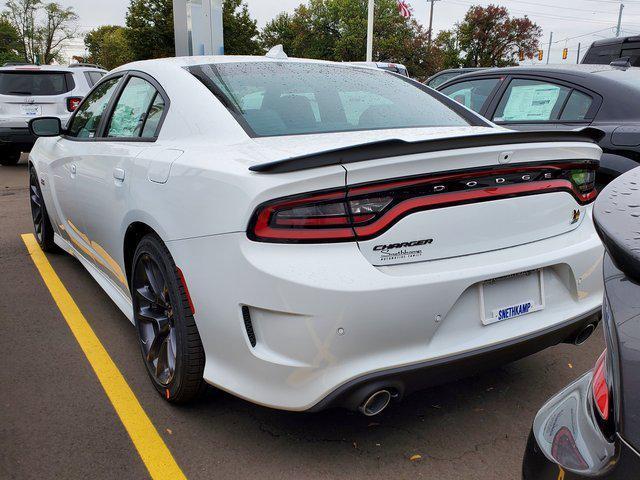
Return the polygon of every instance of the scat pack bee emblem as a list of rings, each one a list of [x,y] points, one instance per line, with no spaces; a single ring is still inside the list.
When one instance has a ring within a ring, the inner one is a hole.
[[[576,224],[580,219],[581,213],[579,209],[574,209],[572,215],[571,225],[572,224]]]

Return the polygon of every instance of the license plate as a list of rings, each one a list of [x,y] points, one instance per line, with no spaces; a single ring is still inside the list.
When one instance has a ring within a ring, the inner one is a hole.
[[[483,324],[487,325],[526,315],[544,309],[545,304],[544,287],[544,277],[542,269],[538,269],[489,280],[479,284],[479,298],[480,316]]]
[[[41,115],[41,106],[37,105],[21,105],[22,113],[27,116],[37,116]]]

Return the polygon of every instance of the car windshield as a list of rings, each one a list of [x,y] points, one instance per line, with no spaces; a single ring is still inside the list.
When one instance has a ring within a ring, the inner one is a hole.
[[[0,94],[7,95],[40,96],[38,95],[61,95],[71,90],[67,80],[67,74],[63,72],[28,72],[16,71],[6,72],[0,72]]]
[[[342,65],[284,62],[256,62],[250,63],[209,64],[189,68],[190,72],[211,90],[234,114],[249,134],[256,136],[268,136],[419,127],[462,126],[469,124],[463,117],[433,95],[409,81],[380,70]]]

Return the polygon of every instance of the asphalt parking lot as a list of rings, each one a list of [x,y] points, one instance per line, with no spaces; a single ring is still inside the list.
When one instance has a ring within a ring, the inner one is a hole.
[[[591,367],[604,347],[601,328],[583,346],[560,345],[499,369],[412,395],[373,419],[339,409],[315,414],[280,412],[256,406],[211,388],[197,404],[186,407],[170,406],[156,394],[149,381],[139,353],[134,328],[74,258],[61,254],[46,257],[124,378],[185,476],[190,479],[263,478],[293,479],[340,478],[520,479],[521,458],[532,419],[544,400]],[[24,159],[17,167],[0,167],[0,362],[0,402],[0,479],[150,478],[146,466],[27,252],[21,234],[33,231],[28,201],[27,167]]]

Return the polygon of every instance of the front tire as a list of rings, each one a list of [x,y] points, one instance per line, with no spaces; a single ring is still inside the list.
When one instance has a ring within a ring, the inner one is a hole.
[[[20,160],[21,154],[20,150],[13,147],[0,147],[0,165],[7,166],[15,166]]]
[[[46,252],[57,252],[58,248],[54,242],[54,232],[47,211],[35,168],[31,167],[29,170],[29,175],[30,203],[34,228],[34,234],[41,249]]]
[[[185,403],[194,399],[204,388],[203,374],[205,358],[204,351],[185,288],[181,280],[176,266],[167,248],[155,234],[147,234],[139,243],[134,254],[130,280],[135,323],[138,334],[141,351],[147,371],[156,389],[167,401],[174,403]]]

